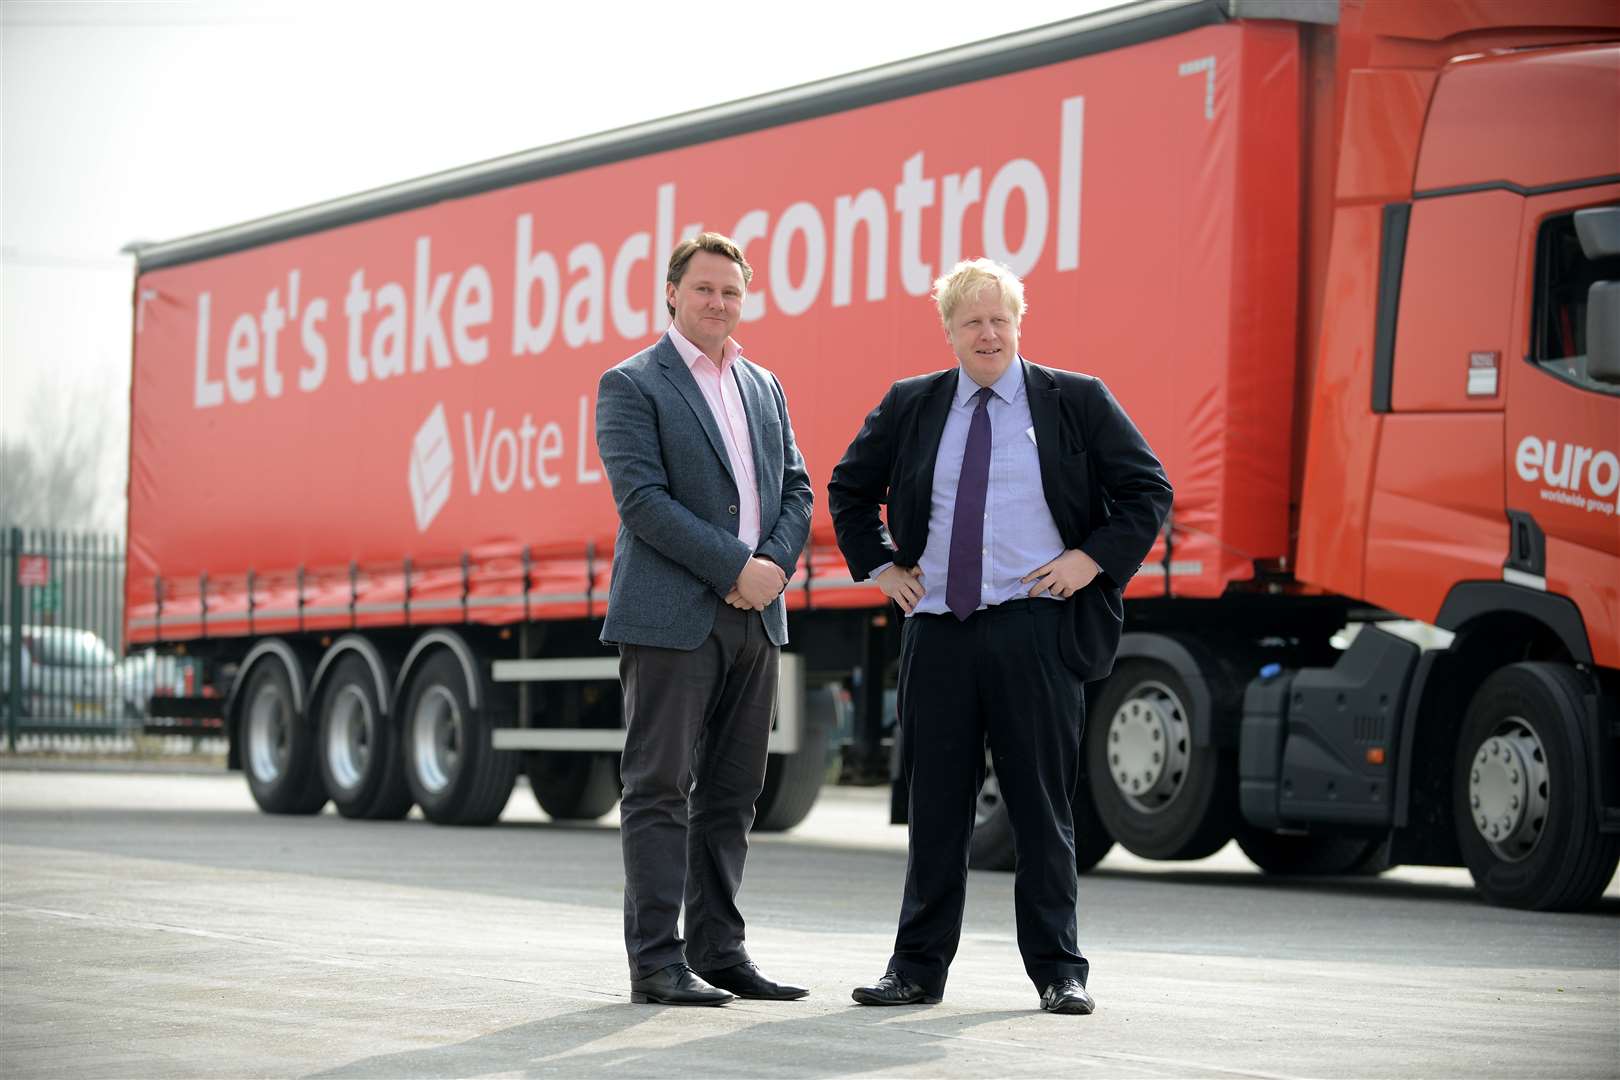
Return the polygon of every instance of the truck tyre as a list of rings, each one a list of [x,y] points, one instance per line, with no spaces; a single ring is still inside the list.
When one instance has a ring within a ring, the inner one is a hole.
[[[1588,766],[1593,749],[1586,747],[1583,698],[1588,691],[1584,677],[1567,665],[1534,662],[1509,665],[1488,676],[1470,702],[1458,738],[1453,779],[1453,801],[1458,840],[1463,858],[1486,901],[1503,906],[1539,910],[1575,910],[1588,907],[1601,896],[1620,859],[1620,836],[1600,833],[1595,792]]]
[[[1382,857],[1383,839],[1346,835],[1284,834],[1258,829],[1241,828],[1236,838],[1239,847],[1256,866],[1267,874],[1283,876],[1377,875],[1390,867]]]
[[[804,820],[816,802],[827,771],[827,745],[832,713],[830,690],[806,693],[803,711],[804,726],[798,752],[791,754],[769,754],[763,788],[756,804],[753,831],[776,832],[790,830]]]
[[[969,849],[969,868],[978,870],[1011,871],[1016,867],[1015,845],[1008,813],[1000,795],[999,786],[987,754],[986,775],[975,808],[975,821]],[[1085,873],[1094,868],[1115,844],[1097,814],[1086,777],[1081,775],[1072,803],[1072,811],[1077,873]]]
[[[439,824],[488,825],[499,817],[515,784],[520,754],[494,751],[491,742],[492,722],[486,710],[471,708],[469,690],[461,663],[453,653],[440,648],[427,657],[412,682],[403,719],[405,771],[412,796],[429,820]]]
[[[968,864],[970,869],[992,871],[1013,871],[1016,865],[1015,843],[1008,811],[1001,797],[999,782],[994,772],[991,757],[987,751],[984,779],[976,801],[974,824],[970,840]]]
[[[1191,860],[1211,855],[1231,839],[1237,819],[1236,761],[1215,746],[1198,747],[1193,741],[1188,690],[1179,675],[1168,666],[1154,661],[1135,660],[1121,663],[1103,687],[1086,735],[1086,767],[1097,812],[1107,833],[1133,853],[1148,859]]]
[[[297,710],[291,676],[280,659],[268,654],[251,668],[243,693],[239,723],[241,755],[251,794],[262,811],[274,814],[316,814],[324,807],[327,797],[316,760],[316,735],[312,724]]]
[[[324,786],[341,816],[359,819],[396,820],[407,816],[413,801],[406,781],[397,724],[383,713],[370,668],[359,655],[350,654],[337,661],[328,677],[318,708],[318,761]]]
[[[527,773],[531,788],[541,809],[554,820],[595,820],[610,810],[619,799],[622,792],[617,756],[610,754],[557,751],[541,751],[528,754]]]
[[[1089,777],[1083,772],[1078,781],[1072,805],[1077,872],[1086,873],[1095,867],[1108,853],[1114,845],[1115,841],[1098,814],[1090,787]]]

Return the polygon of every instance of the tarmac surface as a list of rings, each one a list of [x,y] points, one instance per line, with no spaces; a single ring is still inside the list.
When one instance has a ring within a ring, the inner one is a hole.
[[[1379,879],[1265,880],[1232,848],[1196,864],[1149,864],[1117,851],[1080,884],[1080,928],[1099,1011],[1090,1017],[1044,1015],[1020,965],[1013,935],[1011,874],[971,874],[966,932],[942,1005],[881,1009],[854,1006],[848,990],[881,974],[892,939],[904,866],[904,828],[887,825],[887,789],[828,789],[807,823],[788,835],[756,837],[741,898],[753,956],[768,974],[813,988],[799,1003],[739,1002],[719,1010],[630,1005],[621,938],[621,863],[613,819],[586,825],[549,823],[520,784],[502,824],[486,829],[440,829],[417,819],[385,824],[259,815],[238,774],[0,769],[0,1076],[29,1077],[804,1077],[891,1076],[1620,1077],[1620,886],[1592,914],[1546,915],[1495,909],[1478,902],[1463,871],[1400,868]]]

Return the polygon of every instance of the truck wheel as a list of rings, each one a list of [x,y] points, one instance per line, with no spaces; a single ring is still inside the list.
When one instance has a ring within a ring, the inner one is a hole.
[[[1572,910],[1586,908],[1600,897],[1620,858],[1620,836],[1600,833],[1583,730],[1583,696],[1588,692],[1582,676],[1566,665],[1539,662],[1511,664],[1488,677],[1473,697],[1459,733],[1454,773],[1453,802],[1460,850],[1479,890],[1492,904],[1538,910]]]
[[[1237,843],[1246,856],[1259,868],[1268,874],[1284,876],[1377,875],[1390,867],[1380,856],[1383,844],[1380,838],[1338,835],[1295,835],[1245,828],[1238,831]]]
[[[403,756],[399,746],[398,729],[382,711],[370,669],[361,657],[351,654],[340,659],[332,669],[319,706],[319,766],[324,785],[339,813],[348,818],[387,820],[404,818],[412,805],[411,793],[405,779]]]
[[[617,756],[609,754],[572,752],[542,752],[528,754],[527,772],[531,788],[541,809],[554,820],[593,820],[599,818],[614,806],[622,793]]]
[[[993,765],[987,752],[985,777],[976,802],[974,825],[970,840],[968,865],[970,869],[993,871],[1013,871],[1016,865],[1015,843],[1008,811],[1001,797],[998,780],[993,771]]]
[[[494,751],[491,742],[492,724],[484,709],[473,710],[463,668],[455,655],[441,648],[428,657],[413,681],[404,716],[405,772],[412,796],[428,819],[438,824],[487,825],[496,820],[505,806],[515,782],[520,754]]]
[[[1129,850],[1141,857],[1164,860],[1194,860],[1214,853],[1232,837],[1237,817],[1236,764],[1215,746],[1199,747],[1193,743],[1188,691],[1180,677],[1169,666],[1149,661],[1131,661],[1119,665],[1104,687],[1087,733],[1087,768],[1097,812],[1107,833]]]
[[[242,758],[252,797],[263,812],[275,814],[316,814],[323,808],[327,800],[316,760],[316,739],[314,729],[296,709],[291,677],[282,661],[269,654],[253,666],[243,693],[240,719]]]
[[[970,840],[969,865],[972,870],[1011,871],[1016,867],[1015,847],[1009,816],[1000,795],[999,786],[987,755],[986,776],[976,804],[974,829]],[[1081,776],[1072,803],[1072,812],[1077,872],[1084,873],[1094,868],[1115,844],[1097,815],[1086,778]]]
[[[790,830],[804,820],[816,802],[827,771],[827,745],[829,732],[833,725],[832,688],[806,692],[803,711],[804,725],[798,751],[793,754],[772,754],[768,756],[763,788],[757,801],[753,831],[774,832]]]
[[[1077,872],[1085,873],[1094,868],[1111,850],[1115,842],[1097,812],[1088,777],[1083,774],[1079,779],[1072,803],[1073,822],[1075,841]]]

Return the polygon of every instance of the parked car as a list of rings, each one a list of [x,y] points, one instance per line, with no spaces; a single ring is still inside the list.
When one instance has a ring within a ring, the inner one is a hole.
[[[193,658],[162,654],[152,649],[145,649],[126,657],[117,663],[117,677],[125,714],[133,718],[147,715],[149,702],[155,696],[183,696],[201,692],[200,663]]]
[[[21,716],[40,721],[64,721],[69,723],[115,717],[123,706],[116,657],[103,640],[92,631],[70,627],[23,625],[21,629]],[[11,626],[0,626],[0,715],[10,708],[10,670]]]

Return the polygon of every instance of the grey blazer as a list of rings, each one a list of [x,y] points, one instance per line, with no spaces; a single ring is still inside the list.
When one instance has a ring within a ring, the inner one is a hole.
[[[716,610],[753,554],[764,555],[791,575],[808,537],[813,496],[804,462],[796,446],[781,385],[769,371],[741,357],[733,368],[749,425],[761,510],[761,537],[757,552],[738,539],[738,489],[718,426],[706,399],[667,333],[657,343],[603,373],[598,386],[595,437],[620,518],[614,555],[608,609],[600,640],[609,644],[640,644],[687,650],[697,648],[711,632]],[[784,603],[780,596],[760,614],[769,640],[780,647],[788,641]]]

